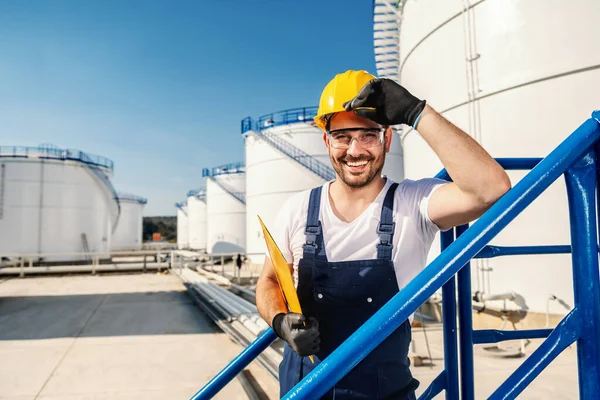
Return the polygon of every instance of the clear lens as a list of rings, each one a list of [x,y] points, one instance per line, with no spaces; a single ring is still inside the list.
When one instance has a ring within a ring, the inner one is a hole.
[[[340,129],[327,132],[331,146],[337,149],[346,149],[350,147],[352,140],[357,140],[362,148],[369,148],[374,147],[383,143],[383,140],[385,129],[381,128],[349,128],[345,129]]]

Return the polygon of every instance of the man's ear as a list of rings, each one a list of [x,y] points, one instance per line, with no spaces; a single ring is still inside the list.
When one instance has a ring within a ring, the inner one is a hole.
[[[327,138],[327,134],[324,130],[323,132],[323,140],[327,148],[329,148],[329,144],[327,139],[329,138]]]
[[[385,152],[387,153],[390,151],[391,147],[392,135],[393,137],[394,132],[391,126],[388,126],[385,133],[384,144],[385,142]]]

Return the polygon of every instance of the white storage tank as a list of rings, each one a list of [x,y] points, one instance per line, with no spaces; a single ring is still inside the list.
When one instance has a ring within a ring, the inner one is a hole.
[[[206,227],[207,231],[206,242],[206,252],[211,253],[245,253],[246,220],[245,193],[246,186],[245,165],[239,162],[203,170],[203,175],[206,179]]]
[[[391,77],[398,76],[401,83],[475,138],[495,157],[544,157],[599,107],[600,67],[600,52],[591,50],[599,47],[600,2],[593,0],[566,2],[554,0],[506,1],[463,1],[455,0],[403,1],[397,11],[386,0],[375,0],[375,42],[379,71]],[[513,291],[524,297],[530,316],[534,311],[543,323],[548,305],[551,314],[565,314],[568,310],[558,301],[550,300],[554,296],[573,305],[570,255],[505,257],[473,261],[473,289],[493,294]],[[496,245],[554,245],[570,243],[566,189],[560,179],[491,242]],[[406,178],[431,177],[441,169],[441,163],[419,135],[412,130],[403,138]],[[393,22],[396,12],[402,16],[399,26],[399,46],[393,47]],[[395,72],[385,61],[383,55],[398,53]],[[526,172],[509,172],[513,186]],[[430,256],[437,255],[439,243]]]
[[[188,214],[188,210],[187,201],[182,202],[175,203],[177,210],[177,249],[185,249],[189,248],[189,231]]]
[[[261,228],[258,222],[257,215],[261,217],[268,229],[273,225],[281,207],[292,194],[324,184],[326,181],[335,179],[335,172],[332,168],[326,146],[323,140],[323,131],[314,125],[313,119],[317,112],[317,106],[286,110],[261,116],[256,121],[249,117],[242,121],[242,133],[245,138],[246,166],[246,247],[251,263],[263,265],[266,248]],[[391,151],[386,155],[384,174],[397,181],[403,180],[402,161],[402,151],[398,135],[394,135]]]
[[[113,171],[113,162],[106,158],[85,153],[78,150],[62,149],[49,145],[37,147],[0,147],[0,255],[7,256],[18,254],[40,254],[34,261],[73,261],[89,259],[92,253],[101,258],[108,258],[111,245],[111,237],[119,218],[120,206],[110,179]]]
[[[205,251],[206,249],[206,232],[207,228],[206,223],[206,191],[203,187],[202,189],[189,190],[187,201],[188,209],[189,245],[189,249]]]
[[[115,231],[112,237],[111,246],[111,250],[115,251],[138,250],[142,250],[143,218],[143,209],[145,204],[147,204],[147,199],[127,193],[118,193],[118,197],[121,208],[121,214]]]

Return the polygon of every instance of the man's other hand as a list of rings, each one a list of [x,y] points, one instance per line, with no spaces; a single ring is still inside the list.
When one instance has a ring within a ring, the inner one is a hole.
[[[299,355],[303,357],[315,354],[319,351],[320,346],[320,342],[318,322],[315,318],[311,317],[307,319],[301,314],[293,313],[279,313],[273,319],[272,326],[277,335],[288,343],[291,348]]]

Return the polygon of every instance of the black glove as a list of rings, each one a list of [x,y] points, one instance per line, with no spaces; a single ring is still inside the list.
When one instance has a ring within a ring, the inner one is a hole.
[[[389,126],[387,125],[406,124],[412,126],[423,110],[426,104],[426,100],[419,100],[403,87],[390,79],[374,79],[367,83],[360,91],[356,97],[344,104],[346,111],[350,111],[354,110],[355,114],[372,120],[382,125]]]
[[[311,317],[307,319],[301,314],[293,313],[280,313],[273,318],[272,325],[273,329],[280,338],[286,341],[293,350],[299,355],[303,357],[315,354],[319,351],[320,341],[319,335],[318,322],[315,318]]]

